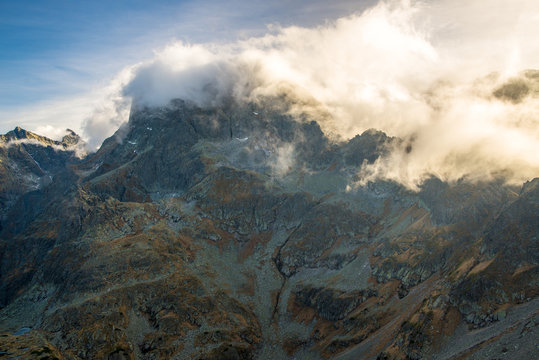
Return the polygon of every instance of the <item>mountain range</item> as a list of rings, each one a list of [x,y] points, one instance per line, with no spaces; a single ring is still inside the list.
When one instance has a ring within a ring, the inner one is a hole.
[[[80,154],[81,138],[71,131],[58,142],[18,128],[0,137],[0,358],[57,359],[532,359],[538,355],[539,291],[539,177],[517,186],[504,183],[504,178],[447,182],[431,175],[415,191],[393,181],[379,180],[360,185],[358,175],[363,167],[397,149],[411,152],[413,145],[372,128],[348,140],[332,139],[319,126],[325,115],[291,114],[287,99],[269,98],[254,102],[225,101],[222,105],[204,108],[178,99],[163,107],[133,106],[129,120],[93,154]]]

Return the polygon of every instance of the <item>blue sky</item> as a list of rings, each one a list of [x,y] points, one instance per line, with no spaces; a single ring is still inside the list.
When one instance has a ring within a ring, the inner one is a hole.
[[[333,115],[332,128],[346,139],[372,126],[391,135],[416,139],[414,157],[405,159],[410,177],[396,180],[415,185],[426,174],[442,174],[443,178],[458,179],[469,172],[482,177],[494,171],[513,171],[516,182],[536,176],[539,165],[539,128],[537,116],[539,98],[531,96],[518,105],[493,100],[489,92],[524,69],[539,69],[539,4],[537,0],[274,0],[128,1],[0,0],[0,134],[18,126],[58,139],[67,127],[79,132],[94,150],[128,118],[131,100],[140,95],[140,100],[158,99],[163,104],[175,97],[198,96],[197,89],[204,89],[209,77],[226,90],[235,85],[250,84],[248,69],[257,69],[258,93],[267,94],[285,82],[306,91]],[[379,169],[385,177],[394,179],[404,160],[397,156]],[[269,32],[279,36],[259,38]]]
[[[371,1],[282,1],[238,0],[228,1],[110,0],[106,1],[30,0],[15,1],[0,0],[0,110],[5,111],[84,92],[106,82],[123,67],[152,57],[153,50],[161,48],[172,41],[179,40],[191,43],[228,41],[263,34],[269,24],[312,26],[365,8]],[[0,126],[2,133],[7,119],[0,118]]]
[[[295,26],[310,28],[326,24],[346,15],[359,14],[380,2],[376,0],[227,0],[186,0],[182,1],[160,0],[0,0],[0,133],[4,133],[19,125],[52,137],[57,129],[71,128],[80,131],[84,130],[83,123],[94,116],[96,107],[100,108],[107,86],[115,81],[122,70],[139,63],[151,61],[164,48],[179,41],[185,44],[214,43],[233,44],[238,40],[261,36],[268,33],[268,25]],[[486,71],[510,68],[537,67],[539,45],[535,39],[539,25],[539,5],[536,0],[408,0],[384,0],[391,4],[410,3],[419,16],[409,24],[435,48],[435,52],[443,59],[453,59],[449,67],[461,77],[475,76],[477,67]],[[375,31],[372,38],[386,44],[389,50],[407,45],[389,36],[382,37]],[[383,63],[390,67],[402,59],[391,57],[384,59],[374,59],[372,66]],[[336,41],[343,41],[358,34],[342,34]],[[324,48],[313,57],[327,58]],[[364,57],[359,49],[353,56]],[[387,21],[400,21],[398,17]]]

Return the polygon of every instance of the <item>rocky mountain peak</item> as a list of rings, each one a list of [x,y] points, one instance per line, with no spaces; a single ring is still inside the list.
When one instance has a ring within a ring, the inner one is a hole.
[[[64,170],[68,164],[79,162],[76,152],[77,146],[81,144],[81,138],[70,129],[61,141],[53,140],[17,126],[14,130],[0,136],[0,222],[7,215],[7,211],[26,193],[39,190],[48,186],[56,175]]]
[[[535,178],[531,180],[524,183],[522,187],[521,194],[521,195],[528,194],[532,193],[539,194],[539,178]],[[539,198],[536,197],[536,198],[539,202]]]
[[[82,141],[81,137],[72,130],[70,129],[66,129],[66,135],[62,136],[61,143],[65,145],[64,146],[68,147],[72,146],[77,145]]]
[[[0,146],[3,167],[0,196],[4,206],[0,224],[0,350],[25,358],[25,352],[53,354],[58,359],[108,358],[113,359],[398,359],[490,357],[499,352],[513,358],[532,358],[537,349],[530,335],[537,334],[536,317],[537,301],[539,212],[537,198],[539,178],[526,183],[521,190],[498,181],[448,183],[432,176],[416,193],[390,181],[376,181],[362,187],[350,186],[361,168],[396,148],[406,152],[406,142],[371,128],[347,141],[329,139],[318,124],[327,119],[286,112],[287,104],[271,103],[274,99],[259,103],[233,103],[204,108],[177,99],[164,107],[134,107],[129,120],[95,152],[80,160],[62,156],[71,153],[26,141],[13,142],[16,146]],[[28,139],[32,134],[16,128],[9,138]],[[71,131],[60,143],[74,143],[79,138]],[[23,192],[15,193],[20,183],[28,184]],[[508,350],[507,343],[520,345]]]
[[[69,129],[66,129],[66,135],[59,141],[57,141],[24,129],[18,126],[13,129],[5,134],[0,134],[0,141],[7,143],[11,141],[24,140],[34,141],[38,144],[45,146],[60,146],[66,149],[74,146],[80,143],[81,139],[75,132]]]

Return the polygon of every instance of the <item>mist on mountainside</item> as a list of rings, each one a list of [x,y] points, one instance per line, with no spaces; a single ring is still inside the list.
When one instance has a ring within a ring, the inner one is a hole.
[[[446,0],[431,4],[415,2],[382,2],[362,13],[352,15],[312,28],[290,27],[272,27],[266,36],[222,44],[192,44],[176,42],[157,52],[154,59],[127,68],[109,88],[110,98],[85,123],[84,129],[92,147],[98,145],[124,122],[131,106],[166,106],[171,99],[183,99],[204,107],[218,106],[227,101],[248,102],[267,97],[284,97],[294,104],[289,110],[290,114],[311,114],[321,125],[325,133],[335,141],[349,139],[372,127],[403,139],[404,144],[359,173],[359,185],[377,179],[392,179],[414,189],[432,175],[451,182],[464,178],[471,181],[501,178],[516,185],[539,174],[539,121],[535,115],[539,109],[539,74],[535,69],[539,46],[530,41],[530,32],[538,21],[524,10],[534,8],[528,1],[501,13],[496,6],[483,7],[479,1],[451,3]],[[497,25],[495,35],[480,29],[485,19]]]

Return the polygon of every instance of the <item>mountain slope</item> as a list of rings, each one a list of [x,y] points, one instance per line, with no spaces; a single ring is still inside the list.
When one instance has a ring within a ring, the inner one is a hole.
[[[466,358],[514,332],[525,321],[534,321],[537,295],[537,236],[539,228],[537,178],[519,190],[497,182],[447,184],[433,177],[415,193],[395,183],[379,181],[364,187],[350,187],[362,165],[384,155],[390,147],[404,146],[401,141],[371,129],[345,143],[328,139],[314,119],[305,114],[298,118],[287,115],[287,105],[270,98],[261,104],[229,104],[205,110],[177,99],[167,107],[133,109],[129,122],[103,143],[99,151],[66,168],[41,190],[24,195],[6,216],[10,223],[0,232],[0,320],[0,330],[9,334],[0,338],[0,350],[12,352],[23,342],[27,353],[49,352],[58,358],[154,359],[159,358],[191,359],[386,358]],[[519,356],[536,353],[536,346],[528,339],[521,339],[519,350],[505,349]],[[21,327],[33,328],[24,338],[12,334]],[[466,343],[464,335],[487,329]],[[527,329],[536,334],[535,324]]]
[[[55,141],[18,127],[4,135],[0,135],[0,227],[8,210],[23,194],[43,188],[51,182],[53,177],[69,163],[74,163],[78,161],[76,154],[77,147],[80,143],[80,137],[69,129],[61,141]]]

